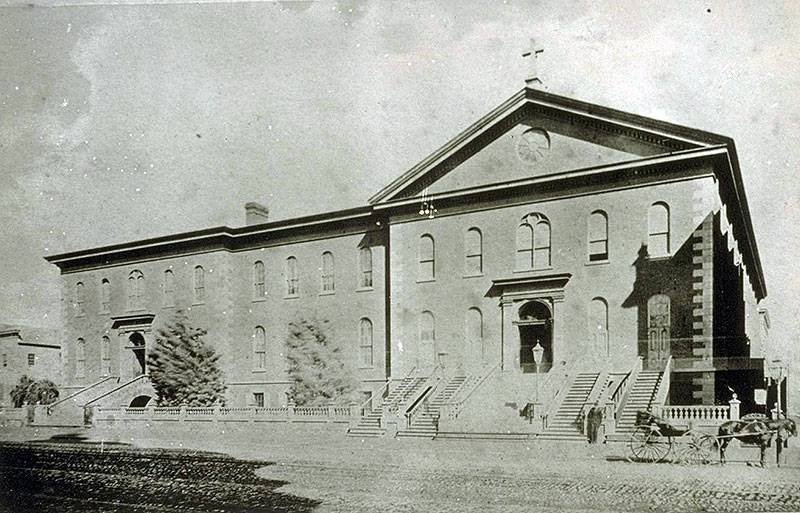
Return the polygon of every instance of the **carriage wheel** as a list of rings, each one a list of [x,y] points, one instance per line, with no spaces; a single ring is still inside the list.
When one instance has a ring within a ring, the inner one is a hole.
[[[657,462],[662,461],[670,451],[671,447],[671,439],[661,435],[647,426],[638,426],[631,435],[629,442],[630,455],[628,457],[628,461]]]
[[[719,451],[717,439],[711,435],[696,431],[689,430],[678,439],[676,450],[676,458],[680,463],[691,465],[706,464],[710,463],[712,454],[718,454]]]

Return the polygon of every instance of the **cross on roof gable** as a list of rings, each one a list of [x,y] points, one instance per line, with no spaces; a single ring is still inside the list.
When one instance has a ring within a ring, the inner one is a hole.
[[[372,204],[378,204],[418,194],[515,126],[530,120],[545,121],[555,127],[556,131],[572,137],[642,157],[663,154],[715,145],[732,143],[726,137],[576,100],[530,88],[524,88],[381,190],[368,201]]]

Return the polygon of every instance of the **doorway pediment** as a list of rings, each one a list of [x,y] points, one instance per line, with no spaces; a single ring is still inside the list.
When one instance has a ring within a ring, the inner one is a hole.
[[[132,314],[112,317],[112,324],[111,328],[124,332],[128,331],[149,330],[152,325],[155,315],[150,313],[138,313],[136,314]]]
[[[553,301],[561,301],[564,297],[564,289],[572,275],[568,273],[553,273],[555,274],[518,276],[493,280],[489,295],[491,297],[501,297],[501,303],[509,303],[522,300],[547,297]]]

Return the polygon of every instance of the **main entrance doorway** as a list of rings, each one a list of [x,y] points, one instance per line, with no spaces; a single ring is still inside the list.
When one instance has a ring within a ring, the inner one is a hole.
[[[145,340],[142,334],[138,332],[135,332],[130,335],[129,340],[130,345],[128,348],[132,350],[134,358],[131,363],[132,365],[131,370],[134,377],[145,374],[146,370],[145,353]]]
[[[662,369],[665,365],[671,351],[671,332],[670,297],[660,294],[651,297],[648,301],[648,344],[647,365],[649,369]]]
[[[520,366],[523,373],[548,372],[552,366],[553,357],[552,348],[552,315],[549,307],[540,301],[533,300],[524,304],[518,311],[518,319],[515,323],[519,329],[520,343],[520,352],[519,356]],[[538,345],[543,349],[541,364],[536,368],[533,349]]]

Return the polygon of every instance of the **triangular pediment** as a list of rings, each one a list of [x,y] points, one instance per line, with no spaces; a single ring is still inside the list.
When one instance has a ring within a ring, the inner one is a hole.
[[[382,190],[369,201],[374,204],[415,197],[423,193],[432,194],[599,166],[610,165],[729,142],[723,137],[531,89],[523,89]]]

